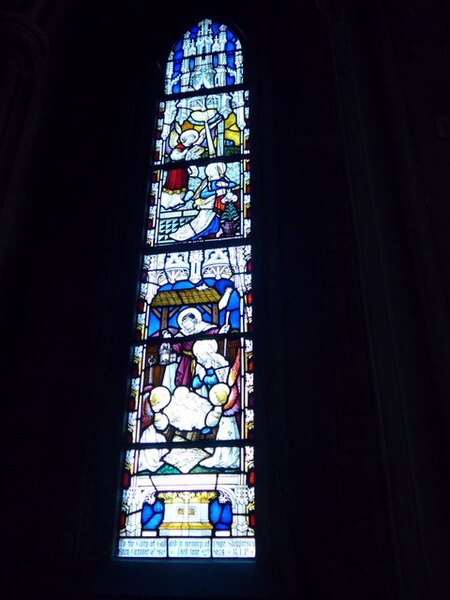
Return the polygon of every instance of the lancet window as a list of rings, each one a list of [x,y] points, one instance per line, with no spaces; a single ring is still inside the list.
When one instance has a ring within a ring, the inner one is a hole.
[[[135,323],[136,327],[129,391],[127,429],[124,449],[120,515],[116,551],[119,558],[255,558],[254,384],[252,310],[251,169],[249,114],[249,92],[244,83],[243,53],[240,41],[228,26],[206,19],[189,29],[172,48],[166,65],[164,93],[158,105],[148,186],[146,235]]]

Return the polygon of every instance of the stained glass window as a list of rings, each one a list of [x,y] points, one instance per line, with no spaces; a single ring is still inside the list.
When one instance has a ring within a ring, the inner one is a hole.
[[[118,558],[251,558],[255,557],[254,414],[252,314],[252,265],[250,187],[249,92],[244,86],[242,47],[239,40],[227,26],[205,19],[190,29],[172,48],[166,66],[164,96],[159,103],[148,187],[148,216],[135,325],[135,341],[129,391],[126,445],[124,449],[120,519],[117,547]]]

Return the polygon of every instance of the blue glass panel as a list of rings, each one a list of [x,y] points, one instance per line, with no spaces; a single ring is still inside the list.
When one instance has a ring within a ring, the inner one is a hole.
[[[226,503],[223,508],[221,520],[224,524],[230,525],[232,521],[232,516],[231,505],[228,503]]]
[[[238,38],[224,26],[206,19],[190,29],[174,47],[172,58],[174,62],[183,57],[202,57],[198,64],[191,61],[182,65],[178,72],[188,75],[176,89],[172,88],[170,82],[166,82],[166,93],[172,93],[187,92],[195,90],[208,89],[229,84],[242,83],[242,67],[237,68],[233,59],[228,59],[228,68],[237,71],[231,74],[233,78],[226,81],[225,74],[219,70],[220,62],[216,55],[224,52],[235,54]]]
[[[210,503],[210,519],[213,524],[217,524],[219,522],[221,513],[222,512],[221,507],[217,499]]]
[[[164,506],[160,500],[157,500],[153,505],[146,503],[143,504],[141,516],[143,530],[155,530],[159,527],[163,520],[164,516]]]

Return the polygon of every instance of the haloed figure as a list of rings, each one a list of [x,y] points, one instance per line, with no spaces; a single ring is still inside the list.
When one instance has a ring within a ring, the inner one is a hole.
[[[142,416],[141,420],[143,432],[140,438],[140,442],[145,443],[165,442],[166,438],[161,432],[165,431],[170,423],[167,416],[163,411],[169,404],[171,400],[170,392],[166,387],[159,386],[144,394]],[[168,449],[153,448],[141,450],[139,457],[139,470],[143,470],[147,469],[152,472],[156,471],[163,463],[161,459],[168,451]]]
[[[161,195],[161,204],[164,209],[171,209],[179,206],[183,204],[188,200],[188,195],[192,196],[192,192],[187,195],[188,189],[189,176],[193,169],[196,173],[196,167],[178,167],[168,171]],[[169,154],[172,161],[189,160],[197,158],[203,151],[201,144],[204,138],[199,132],[194,129],[188,129],[179,134],[179,141]]]
[[[235,199],[238,197],[229,190],[236,187],[236,183],[229,180],[226,176],[227,165],[222,162],[217,162],[206,165],[205,172],[206,176],[194,194],[193,199],[194,203],[193,206],[198,210],[198,214],[192,220],[178,228],[170,237],[177,241],[194,240],[210,236],[220,237],[221,233],[220,215],[224,208],[224,201],[231,200],[231,196]]]
[[[219,383],[212,387],[209,394],[209,398],[210,402],[221,414],[218,425],[216,441],[225,440],[234,440],[239,439],[239,429],[235,415],[238,405],[236,402],[236,397],[232,399],[231,389],[226,383]],[[213,454],[209,457],[203,460],[200,464],[205,467],[212,468],[237,468],[239,465],[239,458],[240,449],[237,447],[222,447],[220,446],[215,448]]]
[[[229,363],[227,359],[218,352],[218,342],[213,338],[199,340],[194,343],[192,349],[193,354],[196,360],[195,373],[192,383],[192,387],[205,397],[207,397],[211,388],[216,384],[220,382],[226,382],[229,370]]]
[[[193,340],[181,340],[179,341],[170,342],[171,351],[176,355],[177,360],[166,366],[162,383],[172,391],[178,386],[185,386],[192,387],[193,359],[192,349],[194,342]],[[207,322],[203,320],[201,311],[193,307],[182,310],[178,316],[177,323],[178,321],[179,331],[176,335],[177,338],[195,335],[201,333],[205,335],[214,335],[218,333],[226,333],[229,329],[229,324],[224,324],[220,328],[212,323]],[[170,338],[171,334],[166,330],[161,333],[166,338]]]

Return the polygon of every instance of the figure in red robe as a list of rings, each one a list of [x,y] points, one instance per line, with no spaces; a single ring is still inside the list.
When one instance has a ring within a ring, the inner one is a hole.
[[[168,171],[161,195],[161,204],[164,209],[172,209],[183,204],[187,201],[186,196],[188,190],[189,172],[193,167],[178,167]],[[174,161],[185,160],[191,160],[199,157],[203,151],[201,144],[203,142],[204,136],[194,129],[187,129],[179,134],[179,140],[170,153],[170,159]]]

